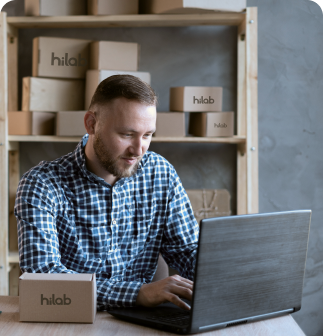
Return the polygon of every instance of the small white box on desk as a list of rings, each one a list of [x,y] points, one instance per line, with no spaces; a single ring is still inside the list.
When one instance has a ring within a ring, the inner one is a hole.
[[[59,322],[82,323],[94,323],[96,312],[96,278],[95,274],[38,273],[25,273],[19,277],[19,293],[20,299],[19,301],[20,321],[39,322]]]

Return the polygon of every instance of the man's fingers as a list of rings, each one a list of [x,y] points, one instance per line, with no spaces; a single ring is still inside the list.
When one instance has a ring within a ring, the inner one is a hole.
[[[191,289],[185,287],[174,285],[170,287],[170,293],[172,293],[178,296],[186,299],[191,301],[192,299],[192,293],[193,293]]]
[[[180,308],[186,310],[190,310],[191,308],[190,306],[183,301],[176,295],[169,293],[170,294],[167,299],[169,301],[176,305]]]
[[[178,281],[179,281],[189,284],[193,286],[194,282],[193,284],[193,281],[190,280],[182,277],[178,275],[176,275],[171,278],[173,278]]]

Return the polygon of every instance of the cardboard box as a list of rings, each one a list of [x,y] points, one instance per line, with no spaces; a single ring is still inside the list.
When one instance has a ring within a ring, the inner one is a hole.
[[[169,112],[158,112],[157,115],[156,127],[156,131],[153,136],[160,137],[185,137],[185,113]]]
[[[194,215],[199,225],[202,219],[209,218],[217,217],[230,216],[231,215],[230,204],[230,193],[225,189],[212,189],[208,190],[204,189],[199,189],[195,190],[186,190],[188,196],[190,200],[194,213]]]
[[[57,16],[80,15],[87,15],[87,4],[86,0],[29,0],[25,0],[25,15],[30,16]]]
[[[90,64],[90,40],[73,39],[67,38],[43,37],[37,37],[33,39],[33,54],[32,73],[33,77],[69,78],[73,78],[77,79],[86,77],[86,72],[89,68]]]
[[[86,111],[61,111],[57,113],[56,126],[56,135],[59,136],[82,136],[87,133],[87,132],[84,125],[84,118]]]
[[[99,41],[91,43],[91,60],[90,69],[101,70],[112,70],[133,71],[137,71],[139,62],[139,45],[136,43],[119,42],[105,41]]]
[[[234,112],[209,112],[207,113],[191,113],[189,123],[189,134],[196,136],[205,137],[230,137],[234,135]]]
[[[96,312],[96,279],[95,274],[37,273],[23,273],[19,279],[19,292],[20,298],[19,303],[20,321],[49,322],[94,323]]]
[[[223,91],[222,87],[190,87],[174,87],[170,89],[170,110],[174,111],[195,112],[222,111],[222,101]]]
[[[88,15],[117,15],[134,14],[138,14],[139,8],[139,0],[88,0]]]
[[[150,73],[146,72],[123,71],[111,70],[88,70],[86,76],[86,82],[85,105],[85,111],[89,108],[91,100],[96,89],[99,84],[105,79],[111,76],[121,74],[121,75],[126,74],[136,76],[145,82],[149,84],[150,84],[151,76],[150,78]]]
[[[82,110],[84,106],[84,90],[85,85],[84,80],[51,79],[31,77],[23,77],[22,111],[73,111]]]
[[[240,12],[245,10],[247,6],[246,0],[225,0],[227,1],[219,0],[140,0],[140,8],[139,12],[142,14],[159,14],[163,13],[186,14],[197,14],[218,11]]]
[[[9,111],[8,114],[8,134],[11,135],[54,135],[55,127],[56,113],[52,112],[46,112],[24,111]]]

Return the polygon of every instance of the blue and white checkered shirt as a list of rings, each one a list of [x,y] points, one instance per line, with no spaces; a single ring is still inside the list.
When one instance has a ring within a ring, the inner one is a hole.
[[[111,307],[134,306],[141,286],[146,283],[150,283],[155,273],[160,251],[169,266],[178,270],[183,277],[193,280],[199,230],[187,195],[173,166],[157,153],[148,152],[144,155],[137,171],[132,177],[119,179],[113,187],[87,170],[85,161],[84,148],[89,136],[85,135],[74,151],[60,158],[50,162],[43,161],[23,175],[17,191],[15,213],[18,223],[18,235],[20,266],[23,272],[38,273],[96,273],[97,283],[97,297],[98,309],[107,309]]]

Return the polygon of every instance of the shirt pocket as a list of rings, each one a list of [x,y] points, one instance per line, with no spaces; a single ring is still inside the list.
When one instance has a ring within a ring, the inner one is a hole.
[[[138,204],[132,209],[131,213],[131,217],[129,225],[130,226],[129,235],[129,241],[127,245],[127,254],[132,257],[136,257],[140,254],[144,252],[144,248],[148,238],[150,229],[153,223],[154,216],[156,205],[154,201],[152,201],[147,204]]]

